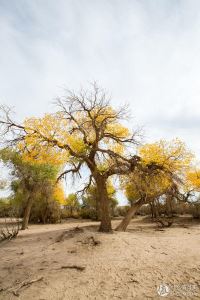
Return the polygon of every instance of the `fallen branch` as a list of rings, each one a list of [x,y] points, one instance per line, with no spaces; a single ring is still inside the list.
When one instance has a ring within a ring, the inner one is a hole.
[[[10,291],[16,296],[19,296],[19,290],[23,287],[28,286],[36,282],[43,280],[44,277],[39,277],[39,278],[28,281],[25,281],[20,284],[17,289],[13,290]]]
[[[86,267],[85,266],[71,265],[65,265],[60,267],[62,268],[60,269],[75,269],[79,271],[81,271],[85,270]]]

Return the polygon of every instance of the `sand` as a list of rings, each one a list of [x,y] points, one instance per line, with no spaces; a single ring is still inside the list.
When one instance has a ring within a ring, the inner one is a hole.
[[[97,299],[174,299],[200,299],[200,223],[195,222],[188,218],[179,218],[173,226],[162,231],[158,230],[157,225],[143,217],[136,217],[131,223],[127,232],[109,234],[97,233],[97,223],[71,220],[62,224],[52,225],[30,225],[28,230],[20,232],[17,238],[8,242],[0,243],[0,299],[5,300],[11,299],[28,300],[60,300],[68,299],[72,300]],[[114,227],[120,221],[114,221]]]

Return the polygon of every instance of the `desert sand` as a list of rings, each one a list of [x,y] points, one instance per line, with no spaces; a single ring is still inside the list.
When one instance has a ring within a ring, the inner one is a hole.
[[[53,225],[30,225],[28,230],[19,232],[18,238],[0,243],[0,299],[5,300],[11,299],[28,300],[47,300],[122,299],[200,299],[200,223],[193,221],[189,218],[181,217],[175,222],[172,227],[162,230],[154,223],[144,217],[136,217],[131,223],[126,232],[115,232],[111,234],[105,234],[97,232],[98,222],[71,220],[61,224]],[[115,220],[112,227],[115,227],[119,221]]]

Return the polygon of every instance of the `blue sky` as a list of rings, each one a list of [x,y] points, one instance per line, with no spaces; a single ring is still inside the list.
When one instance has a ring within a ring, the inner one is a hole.
[[[200,0],[194,0],[67,0],[0,0],[0,102],[14,106],[17,118],[21,121],[25,116],[40,115],[53,109],[52,100],[59,95],[63,95],[63,87],[79,89],[80,85],[85,86],[91,81],[95,80],[112,94],[113,105],[130,102],[133,118],[132,123],[144,126],[146,142],[163,138],[181,137],[200,158],[199,126],[200,121]]]

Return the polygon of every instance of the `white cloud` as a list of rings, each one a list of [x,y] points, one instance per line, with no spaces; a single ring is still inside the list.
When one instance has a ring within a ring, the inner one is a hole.
[[[146,128],[146,134],[149,140],[180,136],[200,156],[199,128],[200,112],[200,4],[199,0],[144,0],[83,0],[36,0],[32,1],[22,0],[15,0],[11,1],[1,0],[0,5],[0,100],[14,106],[19,118],[31,115],[39,115],[52,109],[51,102],[54,97],[63,93],[62,87],[76,88],[92,80],[96,80],[113,94],[113,103],[117,104],[124,101],[131,103],[135,123],[144,124]]]

